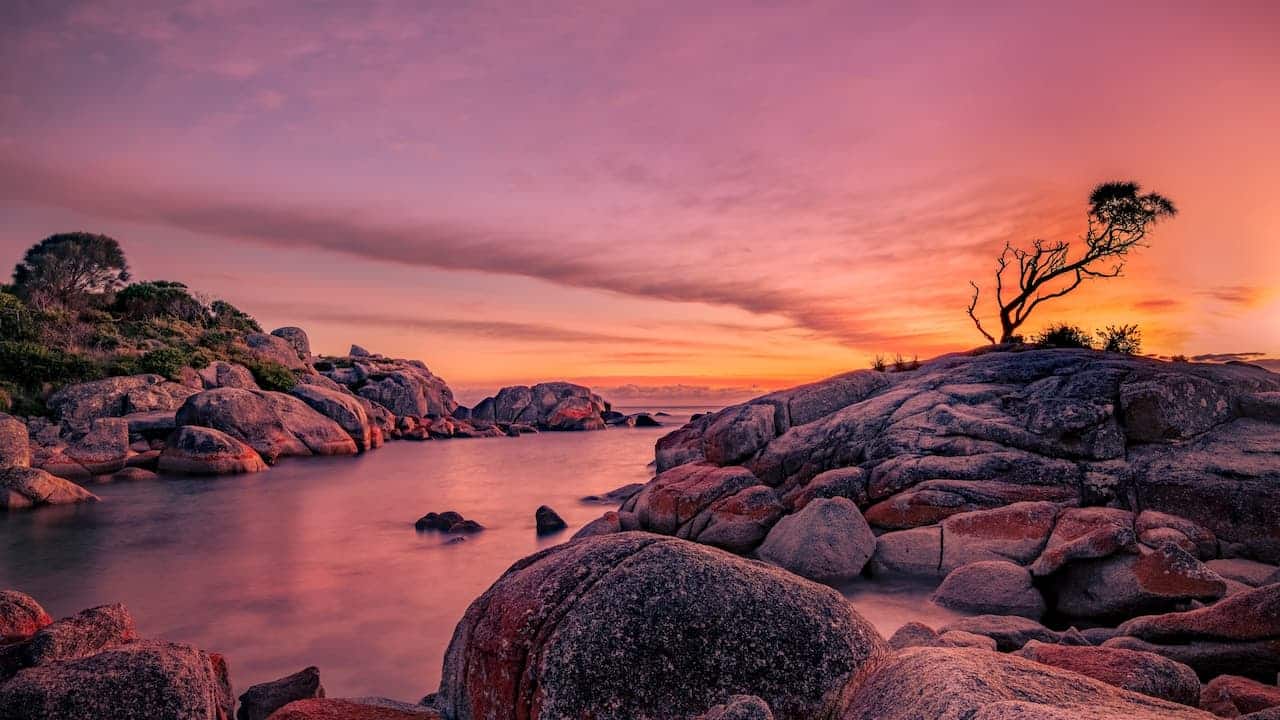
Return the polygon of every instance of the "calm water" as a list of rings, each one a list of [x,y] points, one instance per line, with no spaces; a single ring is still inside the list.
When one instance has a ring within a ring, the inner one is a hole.
[[[0,515],[0,588],[16,588],[34,596],[57,618],[100,603],[123,602],[130,608],[143,635],[189,643],[227,655],[236,690],[316,664],[330,696],[384,695],[412,701],[437,687],[443,655],[454,627],[468,605],[516,560],[544,546],[560,542],[608,508],[580,503],[578,498],[649,478],[655,440],[685,418],[676,416],[667,428],[629,429],[489,439],[393,443],[359,458],[295,459],[258,475],[210,479],[173,478],[157,482],[95,486],[103,503]],[[908,619],[942,622],[950,614],[926,602],[920,588],[853,585],[845,591],[886,636]],[[453,509],[489,528],[459,544],[445,544],[443,535],[415,533],[412,522],[427,512]],[[567,532],[540,541],[534,533],[534,509],[551,504],[571,526]]]

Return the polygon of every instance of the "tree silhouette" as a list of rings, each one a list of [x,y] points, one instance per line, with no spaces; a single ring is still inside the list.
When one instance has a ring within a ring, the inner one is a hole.
[[[1015,341],[1017,330],[1040,304],[1072,292],[1086,280],[1117,277],[1122,274],[1128,253],[1143,245],[1150,227],[1161,219],[1176,215],[1177,209],[1170,200],[1154,192],[1143,194],[1137,182],[1108,182],[1096,186],[1090,194],[1086,233],[1083,238],[1084,252],[1074,259],[1070,242],[1035,239],[1029,249],[1017,247],[1007,242],[997,261],[995,277],[995,294],[999,309],[1002,343]],[[979,284],[971,281],[973,295],[967,311],[979,332],[991,343],[997,342],[994,336],[986,331],[976,313],[980,292]],[[1006,272],[1012,268],[1017,271],[1017,292],[1006,300]]]
[[[78,305],[91,294],[114,291],[130,278],[125,257],[117,241],[109,236],[82,232],[53,234],[27,250],[22,261],[15,268],[13,276],[15,291],[34,305],[41,306],[51,302],[70,307]]]

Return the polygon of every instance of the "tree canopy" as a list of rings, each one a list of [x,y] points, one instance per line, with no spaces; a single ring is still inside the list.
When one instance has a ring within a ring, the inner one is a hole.
[[[16,266],[13,274],[14,288],[18,295],[37,306],[56,304],[71,307],[82,305],[89,296],[113,291],[121,287],[129,278],[127,262],[118,242],[109,236],[82,232],[53,234],[27,250],[21,262]]]

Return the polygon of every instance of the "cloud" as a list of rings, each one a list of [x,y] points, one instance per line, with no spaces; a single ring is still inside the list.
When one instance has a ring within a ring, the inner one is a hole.
[[[1271,291],[1267,288],[1245,285],[1233,285],[1229,286],[1218,286],[1197,292],[1198,295],[1223,303],[1244,308],[1250,308],[1258,306],[1270,296]]]
[[[112,176],[106,167],[91,173],[65,173],[7,154],[0,157],[0,200],[17,200],[64,207],[104,217],[165,226],[222,238],[287,249],[324,251],[362,259],[429,268],[522,276],[558,284],[662,301],[710,304],[737,308],[754,314],[782,316],[793,325],[854,346],[880,347],[909,339],[930,350],[941,341],[937,333],[884,328],[875,318],[892,304],[859,303],[787,286],[787,276],[763,277],[755,272],[728,273],[713,264],[676,269],[661,261],[646,260],[643,246],[624,258],[612,242],[568,243],[541,231],[483,226],[479,223],[436,220],[390,222],[372,213],[342,208],[283,204],[248,195],[164,188]]]
[[[1178,310],[1184,306],[1184,302],[1180,299],[1168,298],[1152,298],[1134,302],[1133,306],[1135,309],[1152,312],[1162,312]]]

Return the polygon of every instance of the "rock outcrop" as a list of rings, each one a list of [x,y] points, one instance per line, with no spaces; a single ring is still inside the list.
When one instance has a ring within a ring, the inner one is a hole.
[[[158,374],[120,376],[66,386],[52,395],[46,403],[56,418],[72,428],[87,429],[94,419],[109,417],[122,417],[130,414],[160,410],[175,411],[197,389],[169,381]]]
[[[0,644],[26,640],[53,621],[35,599],[23,593],[11,590],[0,590]]]
[[[1187,706],[1128,691],[1082,675],[1017,657],[973,649],[949,648],[912,648],[900,652],[875,665],[852,691],[852,703],[840,717],[845,720],[1060,720],[1209,720],[1212,716]]]
[[[30,467],[31,459],[29,437],[27,425],[18,419],[0,412],[0,467],[10,467],[15,466]]]
[[[1233,718],[1280,707],[1280,687],[1237,676],[1224,675],[1216,678],[1204,686],[1199,699],[1200,707],[1221,717]]]
[[[313,665],[291,675],[271,681],[252,686],[240,696],[236,720],[267,720],[274,712],[295,701],[325,697],[325,691],[320,681],[319,669]]]
[[[218,388],[191,396],[176,413],[178,425],[208,427],[222,432],[252,447],[270,464],[283,457],[317,455],[352,455],[357,453],[356,443],[339,424],[318,412],[298,398],[278,392],[244,390],[235,388]]]
[[[601,430],[607,426],[601,414],[609,411],[609,403],[586,387],[565,382],[549,382],[530,386],[511,386],[503,388],[494,396],[486,398],[471,409],[471,420],[504,423],[526,423],[544,430],[574,431],[579,430]]]
[[[167,440],[158,460],[159,471],[180,474],[205,475],[219,475],[257,472],[267,470],[267,465],[253,448],[237,439],[215,429],[197,426],[185,426],[176,430]]]
[[[1114,648],[1053,644],[1030,640],[1016,655],[1044,664],[1078,673],[1120,688],[1184,705],[1196,707],[1200,701],[1201,688],[1199,679],[1190,667],[1155,654]]]
[[[565,543],[519,561],[471,606],[453,635],[435,705],[450,719],[591,717],[595,718],[692,717],[736,695],[755,695],[767,703],[777,718],[831,718],[843,703],[843,691],[856,672],[885,653],[883,641],[838,593],[779,570],[700,545],[643,533],[622,533]]]
[[[0,468],[0,508],[9,510],[30,508],[35,506],[93,502],[98,500],[97,496],[76,484],[40,469],[18,466]]]

